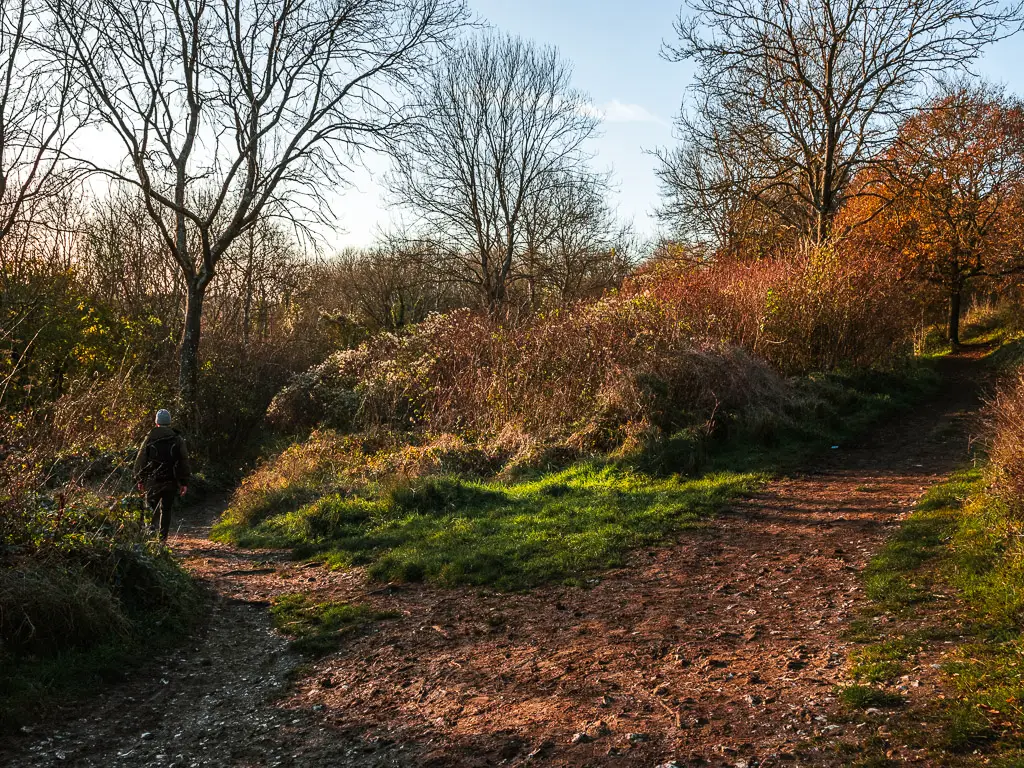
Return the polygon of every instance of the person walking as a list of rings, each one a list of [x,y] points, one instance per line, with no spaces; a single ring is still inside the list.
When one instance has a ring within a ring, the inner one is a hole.
[[[164,408],[156,412],[155,425],[142,443],[135,462],[133,477],[138,489],[145,493],[147,504],[151,514],[150,526],[154,531],[159,530],[161,540],[166,541],[169,533],[172,507],[177,496],[184,496],[190,477],[189,459],[184,437],[175,429],[171,427],[171,413]]]

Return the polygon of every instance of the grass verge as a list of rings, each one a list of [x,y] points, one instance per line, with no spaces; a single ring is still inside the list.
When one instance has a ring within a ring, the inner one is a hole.
[[[907,715],[906,736],[947,765],[1020,765],[1024,754],[1024,641],[1019,634],[1024,611],[1024,522],[1009,514],[1003,503],[986,492],[986,478],[980,469],[959,471],[927,492],[896,535],[871,562],[865,574],[865,589],[872,602],[872,612],[852,627],[851,677],[858,682],[840,691],[843,701],[854,709],[872,696],[898,693],[900,679],[913,669],[920,653],[938,660],[944,695],[926,706],[928,711]],[[901,635],[885,638],[885,627],[900,626]],[[923,717],[933,725],[924,731],[917,726]]]
[[[203,613],[204,601],[198,587],[165,547],[149,540],[141,526],[115,511],[88,500],[54,515],[45,507],[36,508],[23,530],[33,536],[0,545],[0,733],[28,723],[67,698],[91,693],[98,683],[122,679],[128,670],[150,659],[163,648],[169,647],[193,629]]]

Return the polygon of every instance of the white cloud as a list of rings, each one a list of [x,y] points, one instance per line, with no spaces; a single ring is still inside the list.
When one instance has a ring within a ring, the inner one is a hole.
[[[652,113],[644,107],[638,104],[624,103],[617,98],[600,105],[593,105],[587,108],[587,112],[607,122],[618,123],[650,123],[667,124],[665,120]]]

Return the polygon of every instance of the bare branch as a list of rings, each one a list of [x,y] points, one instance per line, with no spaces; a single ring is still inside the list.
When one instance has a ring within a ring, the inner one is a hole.
[[[712,217],[729,215],[711,208],[727,193],[755,207],[764,207],[781,222],[820,242],[830,235],[835,214],[855,192],[849,183],[860,168],[878,161],[895,134],[897,124],[919,101],[921,84],[955,70],[965,70],[989,43],[1018,32],[1024,19],[1020,2],[1005,6],[996,0],[692,0],[676,25],[678,44],[665,46],[663,54],[672,61],[692,60],[698,69],[691,90],[696,108],[681,113],[677,126],[686,148],[682,154],[662,153],[661,179],[667,198],[661,215],[689,236],[708,237]],[[696,161],[706,172],[699,178],[689,175]]]

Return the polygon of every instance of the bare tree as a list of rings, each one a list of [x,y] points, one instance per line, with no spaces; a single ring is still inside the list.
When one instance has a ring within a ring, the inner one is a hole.
[[[567,179],[551,188],[548,194],[535,197],[525,213],[524,222],[526,245],[522,268],[528,289],[528,302],[536,308],[551,296],[561,303],[600,294],[605,290],[619,286],[633,266],[635,246],[632,228],[618,222],[614,212],[605,199],[607,191],[605,179],[592,175]]]
[[[130,317],[153,316],[175,329],[182,319],[181,298],[184,294],[184,286],[180,271],[161,241],[157,228],[149,217],[143,197],[136,188],[123,186],[110,188],[109,193],[92,201],[81,232],[81,244],[77,267],[79,279],[105,306],[115,307]]]
[[[358,336],[381,329],[393,331],[421,321],[434,312],[442,312],[467,305],[467,296],[447,280],[433,262],[436,252],[422,244],[411,244],[406,237],[387,235],[372,249],[348,249],[318,266],[318,282],[324,296],[322,320],[333,325],[337,330],[360,329]]]
[[[899,120],[912,108],[923,82],[948,71],[965,68],[989,43],[1020,30],[1022,16],[1020,3],[1003,7],[997,0],[689,0],[675,27],[680,41],[663,52],[672,61],[691,60],[696,66],[692,110],[682,110],[677,127],[686,146],[681,152],[663,152],[661,177],[670,194],[679,193],[680,229],[702,229],[687,220],[701,209],[700,195],[707,193],[712,201],[732,196],[767,208],[790,225],[819,242],[830,236],[834,216],[851,193],[850,181],[859,168],[874,161],[893,138]],[[692,178],[686,165],[693,166],[693,152],[714,158],[701,163],[708,172],[702,179]],[[874,194],[874,190],[862,188],[856,194]]]
[[[179,396],[188,416],[195,417],[201,324],[205,294],[223,258],[237,238],[263,218],[281,218],[299,227],[327,222],[331,212],[323,191],[343,182],[345,173],[361,148],[387,146],[409,126],[409,115],[401,108],[401,96],[466,18],[461,0],[48,0],[59,23],[63,49],[100,118],[124,149],[121,163],[92,162],[95,169],[142,190],[148,213],[186,282],[186,309],[179,354]]]
[[[63,149],[80,123],[70,108],[71,84],[69,71],[59,63],[41,55],[40,40],[49,21],[42,3],[37,0],[5,0],[0,9],[0,156],[0,242],[4,239],[19,222],[35,217],[47,202],[63,190],[68,180],[62,171]]]
[[[661,165],[655,170],[661,184],[662,200],[657,212],[659,218],[673,227],[678,237],[708,255],[754,258],[768,254],[801,233],[792,223],[801,213],[780,190],[759,189],[757,194],[749,194],[747,181],[751,175],[750,168],[760,167],[758,157],[740,157],[738,146],[721,139],[721,152],[717,135],[714,143],[707,145],[690,141],[660,154]]]
[[[426,113],[423,129],[407,138],[398,157],[389,185],[397,202],[414,212],[425,237],[442,249],[455,276],[478,289],[485,304],[493,311],[503,304],[527,246],[527,213],[562,184],[576,184],[588,177],[597,185],[601,177],[589,172],[583,146],[598,126],[586,96],[571,87],[571,70],[554,48],[541,48],[514,36],[482,35],[467,41],[434,72],[419,94]]]

